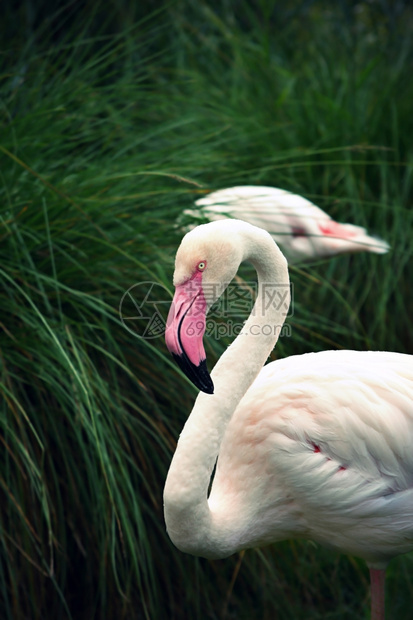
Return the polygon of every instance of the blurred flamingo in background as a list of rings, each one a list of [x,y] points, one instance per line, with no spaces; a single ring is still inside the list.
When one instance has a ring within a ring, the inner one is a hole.
[[[277,291],[289,291],[289,277],[286,259],[267,232],[242,221],[225,219],[196,227],[185,236],[177,252],[174,277],[175,294],[166,325],[166,344],[185,374],[201,391],[179,439],[164,488],[164,506],[167,531],[174,544],[182,551],[209,558],[224,558],[240,550],[290,538],[309,538],[335,550],[365,559],[371,571],[372,620],[384,620],[384,585],[386,564],[396,555],[413,551],[413,356],[390,352],[330,351],[293,356],[264,365],[279,336],[289,304],[289,293],[282,303],[271,303]],[[243,330],[224,353],[209,376],[202,342],[208,310],[225,289],[245,259],[253,263],[258,275],[258,297]]]
[[[326,213],[309,201],[302,197],[281,189],[262,186],[239,186],[215,191],[195,201],[199,210],[186,210],[185,214],[199,219],[201,217],[213,221],[230,217],[243,220],[269,231],[276,242],[280,244],[289,264],[348,253],[353,253],[366,251],[381,254],[386,253],[389,249],[388,243],[367,233],[364,228],[350,224],[337,223]]]

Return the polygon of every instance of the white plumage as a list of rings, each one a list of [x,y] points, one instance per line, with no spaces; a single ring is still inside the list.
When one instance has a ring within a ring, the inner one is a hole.
[[[166,526],[172,541],[183,551],[212,558],[225,557],[237,551],[291,537],[309,538],[334,549],[363,558],[370,568],[372,581],[372,617],[376,620],[384,618],[384,569],[393,556],[413,550],[413,356],[388,352],[328,351],[295,356],[263,365],[276,342],[285,318],[285,307],[269,302],[269,287],[289,286],[287,262],[268,233],[239,220],[221,220],[197,227],[185,236],[177,253],[174,280],[176,292],[167,323],[166,344],[190,379],[207,393],[200,393],[181,435],[169,471],[164,492]],[[219,359],[210,377],[206,371],[202,341],[206,312],[234,276],[241,261],[251,260],[258,273],[258,295],[252,312],[241,333]],[[208,498],[208,490],[217,457],[216,471]]]
[[[333,256],[340,254],[366,251],[381,254],[389,251],[389,245],[384,241],[368,234],[363,227],[335,222],[329,215],[305,198],[282,189],[262,186],[238,186],[215,191],[195,201],[199,210],[188,210],[184,212],[194,218],[203,217],[213,221],[229,217],[243,220],[270,232],[276,242],[281,245],[284,253],[290,264],[297,262]]]
[[[309,538],[339,551],[362,557],[374,568],[384,568],[392,557],[413,548],[413,360],[409,356],[383,352],[327,351],[279,360],[264,367],[237,407],[222,440],[209,506],[216,515],[227,512],[229,504],[234,518],[232,534],[235,548],[258,546],[280,538],[279,512],[283,514],[285,537],[297,536]]]

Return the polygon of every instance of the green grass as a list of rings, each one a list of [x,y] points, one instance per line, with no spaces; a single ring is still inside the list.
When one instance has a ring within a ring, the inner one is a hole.
[[[182,0],[151,11],[150,6],[88,2],[81,11],[69,3],[64,13],[29,3],[5,11],[10,28],[1,29],[0,116],[1,294],[0,315],[1,412],[0,615],[4,619],[178,618],[331,618],[368,617],[368,573],[362,561],[333,555],[309,542],[286,542],[217,562],[193,558],[175,551],[164,530],[161,492],[175,443],[196,393],[172,363],[162,339],[139,340],[124,328],[118,314],[121,297],[133,284],[151,280],[172,292],[173,260],[182,233],[173,225],[178,215],[206,190],[245,183],[275,185],[306,196],[339,220],[362,224],[391,243],[392,251],[386,256],[360,254],[293,268],[294,312],[290,320],[293,337],[281,339],[276,356],[334,347],[384,349],[412,352],[412,151],[411,10],[407,5],[398,14],[385,5],[340,3],[291,3],[288,10],[275,2],[224,4],[215,10],[212,3]],[[393,561],[388,572],[388,617],[409,618],[413,587],[411,555]],[[229,341],[209,339],[206,344],[210,367]]]

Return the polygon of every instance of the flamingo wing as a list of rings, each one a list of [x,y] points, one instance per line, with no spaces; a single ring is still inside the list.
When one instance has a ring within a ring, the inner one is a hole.
[[[276,242],[280,244],[290,264],[295,262],[350,252],[370,251],[376,253],[386,253],[390,246],[382,240],[369,235],[363,227],[335,222],[328,214],[305,198],[282,189],[262,186],[239,186],[215,191],[197,200],[196,204],[202,214],[210,220],[217,220],[229,217],[243,220],[266,230],[271,233]],[[197,217],[200,213],[189,209],[186,214]]]
[[[266,365],[241,401],[225,433],[209,502],[222,515],[230,502],[238,518],[237,534],[241,545],[252,546],[274,539],[301,535],[342,551],[362,557],[372,565],[383,566],[390,558],[413,548],[413,451],[409,439],[413,434],[413,363],[411,357],[395,353],[329,351],[288,358]]]

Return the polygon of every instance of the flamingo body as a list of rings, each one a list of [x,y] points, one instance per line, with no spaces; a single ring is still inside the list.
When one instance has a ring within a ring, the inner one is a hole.
[[[232,551],[293,537],[309,538],[335,550],[363,558],[371,567],[383,568],[393,556],[413,549],[413,360],[410,356],[384,352],[324,351],[275,361],[264,367],[237,407],[227,427],[221,443],[216,471],[208,504],[217,522],[231,518]]]
[[[389,245],[384,241],[368,234],[364,228],[355,225],[338,223],[331,218],[328,214],[305,198],[282,189],[262,186],[239,186],[215,191],[199,199],[195,203],[199,210],[187,210],[186,214],[196,217],[202,216],[212,221],[230,217],[240,219],[267,230],[281,247],[290,264],[297,262],[329,257],[339,254],[366,251],[381,254],[389,251]]]

